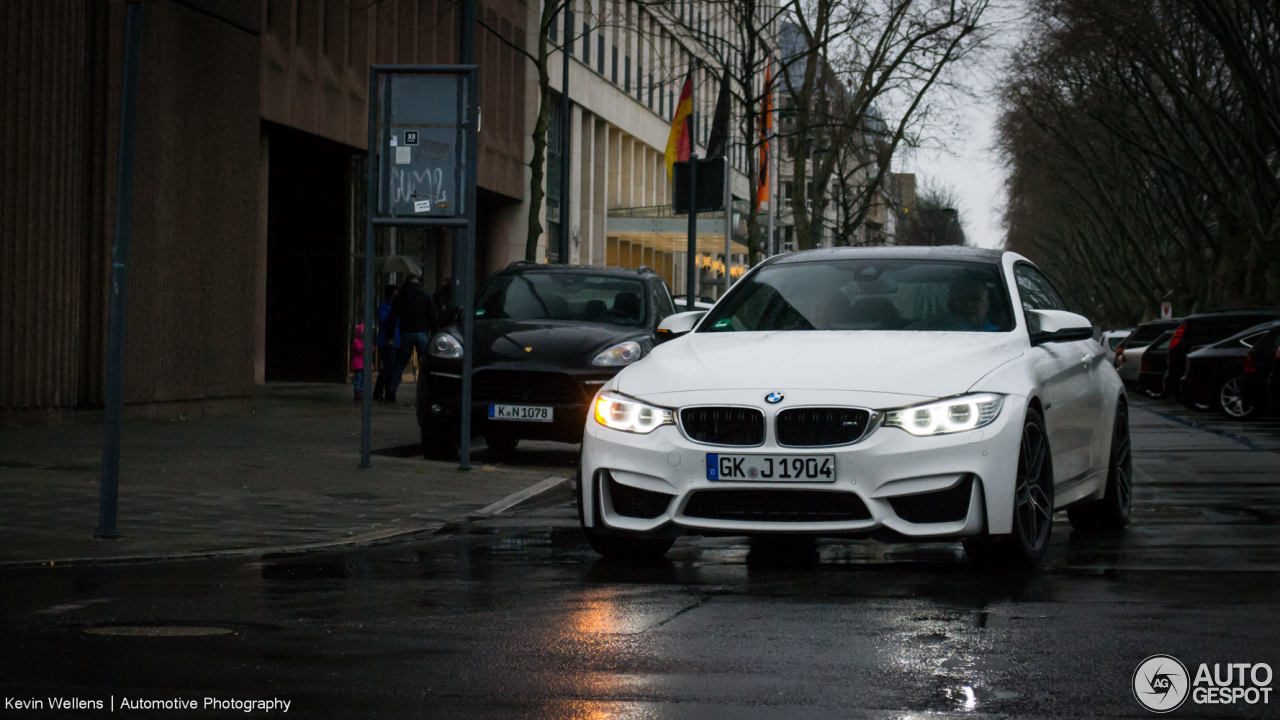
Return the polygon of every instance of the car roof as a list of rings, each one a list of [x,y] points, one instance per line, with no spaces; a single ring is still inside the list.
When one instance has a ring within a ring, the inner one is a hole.
[[[826,248],[783,254],[766,261],[767,264],[782,264],[831,260],[894,259],[918,259],[981,262],[999,264],[1007,251],[963,246],[896,246],[892,247],[848,247]]]
[[[1154,320],[1142,323],[1137,327],[1147,327],[1156,326],[1164,324],[1176,325],[1182,322],[1184,318],[1171,318],[1169,319],[1164,319]]]
[[[1280,317],[1280,308],[1268,307],[1251,307],[1247,308],[1230,308],[1204,312],[1191,315],[1184,318],[1185,320],[1202,319],[1226,316],[1239,316],[1256,315],[1264,317],[1269,316],[1275,316]]]
[[[568,272],[597,275],[606,275],[620,277],[652,277],[657,276],[656,272],[646,266],[637,269],[607,266],[541,263],[535,263],[527,261],[515,261],[505,268],[499,273],[549,273]]]

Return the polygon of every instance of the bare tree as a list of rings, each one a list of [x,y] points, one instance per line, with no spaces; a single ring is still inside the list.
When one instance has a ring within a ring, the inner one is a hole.
[[[895,244],[914,246],[964,245],[966,241],[964,229],[965,221],[958,208],[959,198],[954,187],[926,181],[922,190],[917,193],[915,206],[903,209]]]
[[[789,145],[793,179],[790,205],[799,249],[815,247],[821,239],[822,222],[832,198],[829,191],[839,163],[849,155],[832,149],[858,142],[870,152],[861,161],[869,180],[852,186],[855,227],[863,221],[901,143],[917,143],[923,120],[928,116],[931,92],[950,84],[948,72],[982,45],[985,35],[982,24],[989,0],[942,3],[925,0],[798,0],[791,5],[794,25],[783,33],[784,52],[804,60],[783,76],[794,115]]]

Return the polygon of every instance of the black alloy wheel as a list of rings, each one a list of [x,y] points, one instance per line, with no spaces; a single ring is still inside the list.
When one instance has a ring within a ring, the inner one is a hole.
[[[966,553],[974,562],[1024,568],[1032,567],[1039,563],[1047,553],[1051,537],[1054,511],[1052,465],[1047,433],[1040,410],[1028,409],[1024,425],[1017,464],[1012,533],[1007,535],[977,537],[964,542]]]
[[[1073,529],[1089,531],[1121,531],[1129,522],[1132,504],[1132,459],[1127,408],[1122,399],[1117,407],[1111,442],[1106,489],[1102,499],[1076,504],[1068,508],[1068,517]]]
[[[1243,376],[1238,376],[1225,379],[1219,384],[1215,396],[1217,409],[1228,418],[1236,420],[1252,420],[1260,414],[1261,408],[1251,403],[1244,397],[1243,388]]]

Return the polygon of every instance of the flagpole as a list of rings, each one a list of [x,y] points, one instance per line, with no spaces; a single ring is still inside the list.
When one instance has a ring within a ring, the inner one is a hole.
[[[723,191],[724,195],[725,221],[724,246],[725,268],[723,277],[724,287],[720,297],[729,290],[731,275],[731,260],[732,224],[731,184],[730,180],[731,166],[729,160],[732,156],[732,144],[726,140],[725,147],[725,153],[723,157],[725,178]]]

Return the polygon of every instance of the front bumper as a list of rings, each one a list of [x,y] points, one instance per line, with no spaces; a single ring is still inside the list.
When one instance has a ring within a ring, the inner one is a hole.
[[[616,372],[607,370],[582,373],[566,373],[558,369],[526,365],[514,370],[498,366],[489,366],[475,369],[471,410],[472,435],[496,435],[518,439],[580,443],[587,413],[594,395]],[[417,413],[420,426],[428,432],[441,434],[456,433],[460,425],[461,397],[460,368],[429,366],[419,377],[417,392]],[[489,419],[491,404],[552,407],[552,422]],[[518,381],[484,382],[479,378],[481,373],[511,373]]]
[[[931,437],[916,437],[894,427],[877,427],[857,443],[845,446],[800,448],[778,446],[773,435],[774,414],[789,407],[868,405],[838,401],[834,392],[808,400],[788,394],[787,405],[761,408],[766,416],[766,443],[756,447],[711,446],[691,441],[675,426],[665,426],[647,435],[610,430],[588,419],[583,443],[580,494],[584,525],[597,531],[664,535],[796,533],[835,536],[886,534],[913,539],[939,539],[1011,532],[1016,468],[1026,398],[1008,395],[997,421],[978,430]],[[730,482],[706,479],[707,453],[742,454],[835,455],[835,482]],[[722,497],[776,500],[804,494],[804,502],[840,507],[866,506],[864,516],[832,519],[832,512],[795,510],[791,503],[781,512],[729,519],[704,511],[708,504],[700,492],[747,491]],[[915,500],[936,497],[955,503],[968,487],[969,498],[960,497],[960,513],[934,522]],[[636,512],[634,496],[627,488],[668,495],[668,500],[650,506],[653,512]],[[614,496],[622,491],[627,494],[621,513]],[[702,399],[696,404],[712,404],[712,400]]]

